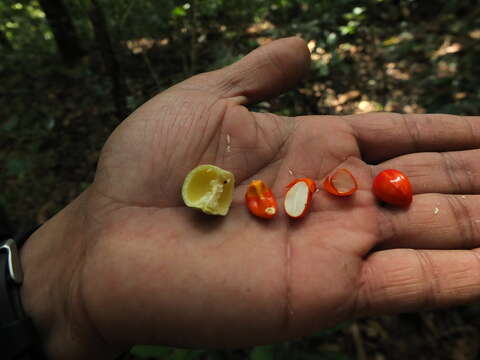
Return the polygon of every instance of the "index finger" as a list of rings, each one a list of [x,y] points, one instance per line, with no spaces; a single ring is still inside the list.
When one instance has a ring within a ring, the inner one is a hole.
[[[377,163],[404,154],[420,152],[465,150],[480,147],[480,116],[461,116],[441,114],[407,114],[385,113],[371,113],[359,115],[351,115],[344,118],[354,130],[363,159],[369,163]]]

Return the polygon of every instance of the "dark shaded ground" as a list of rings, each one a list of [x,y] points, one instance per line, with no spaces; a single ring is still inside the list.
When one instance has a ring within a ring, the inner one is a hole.
[[[441,311],[378,317],[340,325],[334,329],[321,332],[314,336],[283,344],[232,351],[182,351],[172,352],[167,349],[162,349],[164,356],[143,358],[177,359],[230,360],[262,360],[273,359],[277,360],[304,359],[341,360],[345,359],[370,360],[398,360],[411,359],[428,360],[435,359],[456,360],[479,359],[479,335],[480,323],[478,306],[473,305],[469,307],[455,308]],[[124,359],[138,359],[131,354]]]

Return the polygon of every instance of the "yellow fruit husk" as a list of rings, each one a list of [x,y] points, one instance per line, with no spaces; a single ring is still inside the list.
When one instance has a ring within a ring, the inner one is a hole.
[[[220,215],[224,216],[228,213],[233,197],[234,181],[234,175],[230,172],[213,165],[200,165],[190,171],[185,178],[182,188],[182,197],[185,204],[189,207],[195,208],[200,210],[207,214],[214,215]]]

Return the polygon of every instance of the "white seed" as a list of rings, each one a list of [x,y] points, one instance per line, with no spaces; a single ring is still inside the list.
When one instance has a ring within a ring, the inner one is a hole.
[[[339,193],[346,193],[350,191],[354,188],[355,188],[355,183],[353,178],[352,177],[348,172],[344,171],[338,171],[333,177],[331,182],[332,184]]]
[[[306,207],[308,202],[309,192],[308,186],[305,182],[301,181],[291,187],[286,194],[284,203],[286,212],[289,216],[294,217],[298,217],[304,213]]]

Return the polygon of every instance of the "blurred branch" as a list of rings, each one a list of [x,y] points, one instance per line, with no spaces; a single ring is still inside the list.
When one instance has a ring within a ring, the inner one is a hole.
[[[367,356],[364,348],[363,341],[359,327],[356,321],[351,326],[350,328],[355,346],[356,352],[356,359],[359,360],[367,360]]]
[[[148,56],[146,51],[142,51],[141,53],[144,60],[154,80],[158,90],[159,89],[161,88],[161,84],[158,75],[155,70]]]
[[[95,37],[97,43],[104,63],[106,72],[109,74],[112,82],[112,93],[117,115],[120,120],[124,118],[127,114],[127,106],[126,99],[128,92],[124,75],[119,62],[115,54],[115,52],[108,30],[107,22],[104,13],[97,0],[88,0],[88,14],[94,29]]]
[[[197,65],[197,30],[198,24],[197,19],[198,5],[197,0],[191,0],[191,20],[190,27],[191,31],[190,58],[190,74],[188,75],[192,75],[195,73]]]
[[[126,20],[128,17],[134,4],[135,4],[135,0],[131,0],[129,4],[128,4],[126,9],[119,22],[119,26],[123,26],[125,24]]]
[[[7,212],[0,204],[0,239],[5,239],[7,238],[15,235],[13,231],[13,229],[7,214]]]
[[[85,53],[79,44],[80,44],[80,40],[77,35],[71,18],[62,0],[38,0],[46,16],[47,20],[54,35],[57,46],[60,53],[63,58],[66,65],[73,65],[77,63]]]
[[[13,47],[11,43],[6,36],[4,32],[0,30],[0,46],[1,46],[6,50],[9,52],[11,52],[13,51]]]

